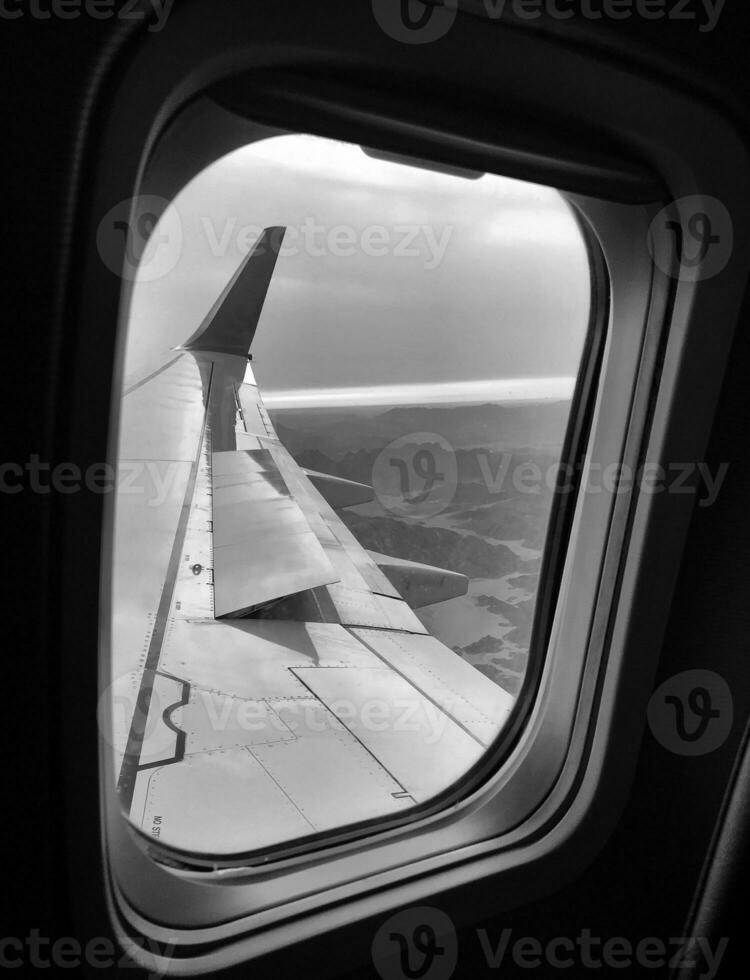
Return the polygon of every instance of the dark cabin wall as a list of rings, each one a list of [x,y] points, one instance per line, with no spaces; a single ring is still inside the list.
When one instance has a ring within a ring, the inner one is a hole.
[[[3,264],[1,384],[3,406],[3,460],[27,460],[32,452],[49,459],[47,397],[66,398],[65,377],[57,378],[57,361],[64,352],[51,339],[59,298],[58,261],[66,230],[70,173],[87,85],[101,53],[112,37],[113,26],[86,19],[53,23],[25,20],[0,22],[0,98],[3,110]],[[2,763],[5,803],[4,894],[10,906],[2,918],[4,935],[25,935],[31,925],[50,935],[72,934],[66,900],[67,884],[54,857],[66,847],[54,810],[63,792],[75,791],[70,773],[64,782],[56,754],[55,623],[47,618],[47,583],[66,573],[44,543],[54,540],[48,498],[26,493],[3,497],[4,725]],[[617,831],[594,865],[562,892],[502,919],[476,924],[494,936],[507,925],[518,935],[576,935],[584,925],[599,934],[635,938],[679,932],[708,843],[740,734],[737,727],[722,750],[702,761],[669,756],[649,735],[644,739],[634,791]],[[750,359],[750,306],[745,306],[709,451],[709,463],[730,462],[730,471],[716,506],[695,513],[660,665],[662,677],[695,664],[710,666],[732,679],[738,716],[748,716],[750,608],[748,599],[750,455],[747,444]],[[725,86],[747,111],[750,93],[746,51],[750,28],[749,5],[729,0],[713,33],[699,33],[694,23],[624,21],[601,32],[682,60],[687,82],[699,71]],[[463,936],[459,976],[481,976],[486,968],[469,929]],[[368,3],[363,3],[363,16],[371,16]],[[371,976],[371,967],[356,975]]]

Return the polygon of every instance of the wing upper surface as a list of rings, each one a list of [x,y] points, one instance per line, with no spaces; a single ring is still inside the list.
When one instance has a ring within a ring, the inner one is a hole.
[[[367,554],[324,496],[325,478],[302,470],[277,437],[248,363],[247,351],[270,283],[248,281],[251,276],[271,277],[276,256],[249,257],[223,294],[224,298],[175,363],[124,394],[121,458],[175,467],[174,478],[159,508],[146,498],[117,492],[113,636],[114,695],[130,707],[113,732],[121,801],[134,825],[177,851],[220,857],[247,853],[375,817],[398,814],[452,786],[480,758],[504,725],[515,699],[430,635],[394,583],[413,573],[421,575],[419,594],[440,597],[426,567],[396,562],[389,578],[386,558]],[[445,572],[452,594],[460,594],[460,577]],[[356,486],[334,488],[337,495],[360,495]]]

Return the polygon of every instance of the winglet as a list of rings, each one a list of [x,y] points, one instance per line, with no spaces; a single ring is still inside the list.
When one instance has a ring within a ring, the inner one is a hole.
[[[213,306],[197,331],[179,349],[195,352],[220,353],[248,357],[286,230],[286,227],[271,227],[264,230],[254,247],[242,263]]]

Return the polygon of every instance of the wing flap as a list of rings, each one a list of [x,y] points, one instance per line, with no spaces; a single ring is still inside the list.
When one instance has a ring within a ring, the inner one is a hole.
[[[265,449],[216,453],[212,455],[213,521],[214,615],[219,618],[245,615],[279,598],[338,581],[338,577],[299,506],[292,496],[269,451]]]

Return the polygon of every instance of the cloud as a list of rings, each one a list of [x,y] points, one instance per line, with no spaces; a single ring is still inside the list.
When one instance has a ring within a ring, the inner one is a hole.
[[[570,377],[576,373],[588,322],[590,295],[588,256],[577,223],[562,196],[555,190],[490,174],[475,181],[370,158],[357,146],[308,136],[287,136],[259,142],[220,159],[192,181],[174,201],[183,222],[183,248],[173,270],[159,281],[136,283],[132,304],[125,375],[129,382],[168,357],[171,349],[193,333],[248,249],[248,229],[280,224],[299,229],[312,218],[327,232],[341,225],[355,230],[358,242],[352,254],[312,253],[305,249],[280,257],[253,348],[260,386],[269,391],[343,391],[395,387],[428,386],[437,393],[489,377],[525,380],[534,377]],[[375,225],[388,228],[393,246],[383,255],[366,254],[360,234]],[[398,254],[399,227],[418,229],[409,254]],[[437,263],[431,244],[449,231]]]

